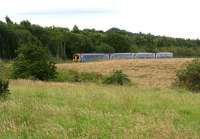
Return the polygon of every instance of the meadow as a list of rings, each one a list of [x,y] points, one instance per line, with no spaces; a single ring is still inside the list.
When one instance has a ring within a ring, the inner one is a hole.
[[[102,74],[108,74],[114,70],[121,70],[128,75],[131,80],[139,86],[143,88],[146,87],[152,87],[167,88],[171,87],[174,82],[176,78],[176,71],[182,68],[188,63],[192,61],[192,59],[190,58],[178,58],[176,59],[150,59],[122,60],[117,60],[97,62],[79,63],[59,64],[57,65],[58,69],[63,70],[72,69],[70,70],[85,72],[96,72]]]
[[[70,69],[87,72],[98,72],[104,74],[108,73],[115,69],[122,69],[131,79],[134,85],[121,86],[105,85],[94,83],[65,83],[47,82],[24,80],[11,80],[10,85],[10,90],[11,94],[7,100],[0,100],[0,138],[11,139],[15,138],[24,139],[52,139],[85,138],[103,138],[107,139],[112,138],[154,138],[158,139],[163,138],[173,138],[177,139],[196,138],[200,138],[200,100],[200,95],[197,93],[192,93],[186,90],[173,87],[176,71],[184,66],[187,63],[192,59],[163,59],[159,60],[129,60],[83,63],[79,63],[57,64],[58,70],[66,70]]]

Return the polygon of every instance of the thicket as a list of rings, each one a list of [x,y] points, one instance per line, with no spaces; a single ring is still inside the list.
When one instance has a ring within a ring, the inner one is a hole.
[[[20,47],[17,51],[17,57],[13,64],[13,75],[12,73],[13,78],[17,79],[18,78],[27,79],[46,80],[51,80],[55,78],[57,73],[56,71],[56,67],[54,62],[52,62],[50,56],[48,55],[48,51],[44,48],[40,46],[31,44],[29,45],[24,45]]]
[[[177,84],[182,87],[184,87],[192,91],[196,92],[200,92],[200,59],[195,59],[192,63],[188,64],[185,68],[180,70],[179,72],[178,70],[177,77]]]
[[[133,33],[123,30],[116,28],[112,28],[107,31],[98,31],[94,29],[88,29],[80,30],[76,25],[71,31],[67,28],[55,27],[42,27],[38,25],[32,24],[28,20],[23,21],[18,24],[13,22],[9,17],[6,17],[6,22],[0,21],[0,59],[15,59],[17,55],[16,50],[22,45],[36,44],[41,46],[47,49],[51,55],[55,58],[62,59],[71,59],[74,53],[101,52],[105,52],[109,53],[114,52],[150,52],[169,51],[174,52],[175,56],[180,57],[189,57],[200,56],[200,40],[194,40],[177,38],[173,38],[161,36],[156,36],[149,34],[137,33]]]

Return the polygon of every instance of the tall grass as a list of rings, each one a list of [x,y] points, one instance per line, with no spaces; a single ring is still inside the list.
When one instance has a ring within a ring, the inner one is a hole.
[[[89,83],[83,84],[55,83],[21,80],[16,81],[12,81],[10,87],[12,94],[8,101],[0,102],[0,139],[17,138],[21,139],[30,138],[43,138],[47,139],[72,138],[152,138],[156,139],[165,138],[199,138],[200,134],[200,129],[199,127],[200,121],[199,117],[200,113],[200,94],[193,94],[184,90],[158,89],[155,88],[145,89],[128,86],[110,86],[98,85]]]
[[[100,83],[103,77],[103,75],[95,72],[80,72],[73,70],[58,70],[58,74],[55,80],[55,81],[60,82],[87,82]]]
[[[168,138],[179,139],[200,138],[200,117],[200,94],[194,94],[188,91],[180,89],[168,89],[164,83],[169,82],[170,85],[174,80],[176,70],[178,69],[176,64],[179,64],[179,69],[185,60],[155,60],[151,61],[129,61],[127,62],[119,61],[101,63],[73,64],[58,65],[60,71],[57,79],[61,82],[45,82],[25,80],[11,80],[10,89],[11,94],[6,101],[0,101],[0,139],[44,139],[91,138],[142,138],[163,139]],[[107,73],[114,69],[118,69],[122,68],[133,79],[141,79],[136,81],[142,85],[136,86],[124,86],[108,85],[90,83],[93,79],[98,82],[97,77],[102,75],[98,75],[99,71]],[[80,81],[85,79],[84,83],[72,83],[75,81]],[[76,71],[68,71],[69,67]],[[159,87],[152,87],[152,83]],[[77,69],[81,69],[81,71],[76,73]],[[11,67],[8,64],[7,68]],[[64,81],[71,81],[67,83]]]

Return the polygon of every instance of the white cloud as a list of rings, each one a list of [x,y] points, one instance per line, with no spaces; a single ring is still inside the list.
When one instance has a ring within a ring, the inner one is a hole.
[[[193,38],[200,38],[200,28],[199,30],[200,21],[199,16],[200,10],[199,6],[200,4],[199,0],[0,0],[0,12],[1,20],[5,15],[9,15],[12,19],[18,22],[23,19],[27,19],[34,23],[44,25],[42,26],[52,25],[69,27],[71,28],[75,23],[82,28],[94,28],[106,30],[112,27],[117,27],[128,30],[134,32],[139,32],[150,33],[158,35],[162,35],[178,37]]]

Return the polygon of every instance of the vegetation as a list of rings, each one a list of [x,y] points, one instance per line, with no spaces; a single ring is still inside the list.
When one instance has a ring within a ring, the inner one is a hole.
[[[177,74],[178,79],[177,80],[178,85],[185,87],[188,89],[189,89],[193,91],[200,91],[200,59],[195,59],[194,61],[186,66],[186,68],[180,70]]]
[[[85,72],[92,73],[90,72],[100,73],[104,76],[106,76],[116,70],[121,70],[128,75],[128,76],[133,83],[140,87],[146,87],[165,88],[169,88],[175,82],[176,78],[176,74],[177,70],[179,70],[187,63],[191,62],[194,59],[190,58],[179,58],[175,59],[150,59],[146,60],[142,59],[130,60],[121,60],[107,61],[103,61],[84,63],[73,63],[57,64],[58,69],[64,71],[66,71],[70,69],[74,71]]]
[[[55,27],[40,27],[42,26],[32,24],[28,21],[23,21],[19,24],[15,23],[8,17],[6,17],[6,22],[0,22],[0,58],[5,60],[6,59],[14,59],[17,55],[16,51],[22,44],[27,46],[32,45],[40,45],[48,50],[53,57],[59,59],[71,59],[74,53],[99,52],[137,52],[144,51],[148,52],[169,51],[174,52],[175,56],[180,57],[196,57],[200,56],[200,40],[194,40],[177,38],[173,38],[161,36],[156,36],[149,34],[137,33],[133,33],[122,30],[116,28],[112,28],[106,32],[102,31],[98,31],[93,29],[88,29],[80,30],[76,25],[71,31],[67,28]]]
[[[57,75],[57,79],[56,77],[55,81],[62,82],[99,82],[101,81],[103,77],[102,75],[95,72],[79,72],[72,70],[59,70]]]
[[[31,79],[46,80],[50,80],[55,78],[56,74],[56,69],[55,64],[51,61],[47,51],[45,48],[35,45],[24,45],[20,47],[17,52],[17,57],[13,65],[13,76],[14,78],[18,78],[27,79],[27,78]]]
[[[18,80],[14,81],[11,81],[10,88],[12,92],[11,98],[5,102],[0,102],[0,139],[15,138],[21,139],[28,138],[32,139],[37,138],[53,139],[56,138],[139,138],[143,139],[150,138],[158,139],[163,138],[182,138],[180,139],[197,138],[200,136],[200,129],[199,127],[200,121],[199,117],[200,113],[200,106],[199,104],[200,94],[193,94],[187,91],[182,90],[160,89],[155,89],[151,88],[147,89],[128,86],[109,86],[97,85],[89,83],[85,84],[78,84],[56,83],[35,81],[23,80]]]
[[[112,71],[114,72],[110,75],[103,75],[96,72],[78,72],[74,70],[69,70],[65,69],[67,70],[58,70],[58,73],[56,79],[53,81],[62,82],[84,82],[100,83],[109,84],[122,85],[129,84],[131,82],[127,75],[125,74],[120,70]]]
[[[113,71],[113,73],[104,79],[103,83],[106,84],[110,84],[121,85],[130,84],[131,81],[130,80],[127,75],[122,72],[122,70],[115,70],[117,71]]]
[[[10,80],[9,89],[12,94],[7,101],[0,101],[0,139],[17,138],[21,139],[28,138],[32,139],[39,138],[51,139],[58,138],[147,138],[152,138],[156,139],[165,138],[199,138],[200,134],[199,124],[200,106],[199,104],[200,94],[194,94],[187,90],[173,88],[169,89],[168,84],[174,82],[176,73],[184,64],[192,61],[192,59],[162,59],[154,60],[130,60],[110,61],[86,63],[79,63],[73,64],[69,63],[56,65],[58,69],[57,79],[61,82],[51,82],[24,80]],[[114,69],[118,69],[120,74],[124,74],[119,70],[121,70],[129,76],[131,81],[138,84],[137,86],[127,86],[96,84],[89,82],[98,76],[104,77]],[[65,83],[71,78],[88,80],[88,83]],[[3,63],[4,70],[10,67],[10,63]],[[96,73],[101,73],[100,75]]]
[[[5,67],[7,66],[2,62],[0,62],[0,98],[4,98],[8,96],[9,92],[9,79],[8,81],[9,77],[9,71],[5,71],[9,69]]]
[[[9,81],[4,79],[1,79],[0,77],[0,98],[4,98],[8,96],[9,92]]]
[[[10,86],[10,90],[12,94],[9,101],[0,101],[0,138],[45,138],[49,139],[60,138],[163,138],[199,138],[200,134],[199,124],[200,106],[199,104],[200,94],[193,94],[186,90],[166,89],[167,85],[174,81],[176,71],[182,64],[192,59],[180,60],[179,59],[142,61],[138,60],[132,61],[115,61],[73,64],[62,64],[57,65],[59,71],[56,75],[56,65],[50,60],[49,52],[56,59],[71,57],[73,53],[80,52],[118,52],[137,51],[144,50],[153,52],[168,49],[175,51],[181,51],[178,56],[199,55],[199,40],[193,40],[175,39],[164,37],[141,34],[135,34],[117,29],[112,29],[106,32],[91,30],[79,30],[76,25],[71,32],[65,28],[55,28],[57,27],[43,28],[26,21],[16,24],[6,16],[6,23],[0,22],[0,57],[3,59],[16,59],[13,65],[13,77],[17,78],[61,81],[59,82],[46,82],[26,80],[11,80]],[[186,83],[193,82],[191,90],[197,90],[199,79],[199,63],[196,61],[185,69],[187,70],[179,73],[186,73],[183,79],[187,77]],[[75,82],[97,82],[102,79],[107,70],[117,70],[103,80],[105,84],[113,84],[122,85],[130,83],[130,79],[138,82],[138,87],[128,86],[111,86],[89,83],[85,84],[61,83],[66,81]],[[0,94],[7,94],[9,82],[4,79],[0,81]],[[8,64],[1,67],[2,69],[9,68]],[[77,70],[69,70],[69,65],[71,69],[79,69]],[[151,88],[145,87],[147,83]],[[162,87],[157,86],[160,82]],[[153,88],[152,81],[156,88]],[[126,74],[122,73],[122,69]],[[167,84],[166,86],[161,83]]]

